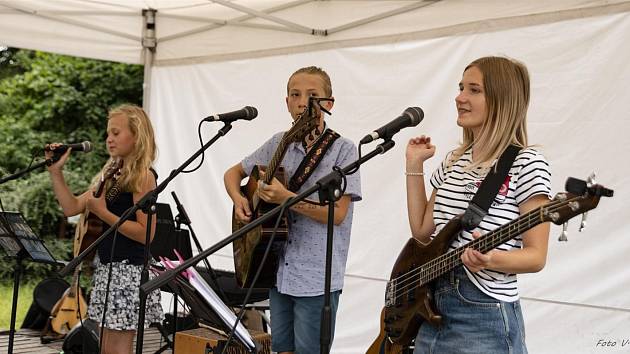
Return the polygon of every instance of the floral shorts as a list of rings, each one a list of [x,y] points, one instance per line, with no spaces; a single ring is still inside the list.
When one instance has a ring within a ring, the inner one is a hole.
[[[111,263],[112,267],[111,279],[104,327],[115,330],[137,330],[139,315],[139,288],[142,266],[130,264],[126,261]],[[91,293],[88,311],[88,317],[100,324],[103,313],[109,269],[109,265],[100,263],[97,259],[93,281],[94,285]],[[145,326],[157,322],[161,322],[164,316],[161,304],[160,289],[151,292],[146,299]],[[150,278],[153,276],[150,271]]]

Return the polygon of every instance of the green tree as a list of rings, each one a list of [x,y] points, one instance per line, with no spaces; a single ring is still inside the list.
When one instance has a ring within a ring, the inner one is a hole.
[[[75,193],[83,192],[92,178],[101,168],[107,157],[104,140],[106,134],[107,112],[110,107],[123,103],[141,104],[142,94],[143,70],[141,66],[95,60],[10,48],[0,48],[0,176],[26,168],[34,155],[39,162],[43,158],[42,147],[48,142],[70,142],[91,141],[95,150],[89,154],[74,154],[65,167],[65,173],[68,184]],[[39,235],[45,238],[53,238],[65,229],[65,219],[54,197],[48,176],[44,171],[36,171],[28,175],[0,186],[0,196],[6,210],[20,210]],[[68,259],[65,255],[58,255],[63,259]],[[4,274],[0,268],[0,277]]]

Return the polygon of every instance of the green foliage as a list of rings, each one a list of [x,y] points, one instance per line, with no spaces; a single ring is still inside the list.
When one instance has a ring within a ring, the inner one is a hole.
[[[92,178],[100,169],[108,156],[104,144],[107,122],[107,112],[110,107],[123,103],[141,104],[143,72],[142,66],[101,61],[9,48],[0,48],[0,177],[27,168],[33,156],[37,156],[35,163],[43,159],[42,147],[47,143],[54,142],[72,143],[87,140],[92,142],[95,150],[89,154],[73,154],[64,168],[66,180],[72,191],[77,194],[84,191]],[[39,169],[18,180],[10,181],[0,186],[0,197],[6,210],[16,210],[22,212],[38,235],[47,239],[47,245],[57,249],[54,239],[66,223],[54,196],[48,174]],[[48,269],[36,269],[38,265],[26,271],[41,275],[48,275]],[[58,246],[60,254],[54,254],[61,260],[69,260],[69,254],[62,254],[61,249],[72,246]],[[0,268],[0,279],[5,278],[8,272]]]
[[[10,318],[12,306],[13,290],[13,283],[5,282],[0,284],[0,330],[4,329],[5,330],[10,328]],[[16,314],[16,329],[19,329],[32,302],[33,295],[33,291],[36,285],[36,282],[28,282],[21,285],[18,291],[18,304]]]

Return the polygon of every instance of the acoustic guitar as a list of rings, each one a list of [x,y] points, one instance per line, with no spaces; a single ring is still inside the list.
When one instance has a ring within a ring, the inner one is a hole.
[[[568,178],[566,185],[567,192],[558,194],[548,203],[526,213],[504,225],[459,248],[446,252],[454,239],[461,230],[461,216],[457,216],[446,224],[430,243],[425,244],[413,238],[408,241],[398,256],[386,286],[385,297],[385,305],[382,310],[379,336],[367,350],[366,354],[389,354],[400,353],[403,347],[407,347],[416,336],[422,322],[426,321],[435,326],[440,326],[442,318],[435,308],[429,284],[438,277],[462,265],[461,256],[467,247],[485,253],[512,239],[526,231],[544,222],[552,222],[559,225],[576,216],[596,207],[601,196],[611,197],[614,192],[599,185],[589,185],[585,182],[574,178]]]
[[[86,317],[87,311],[87,304],[78,283],[78,274],[80,270],[80,265],[75,268],[71,285],[57,302],[51,311],[50,322],[51,329],[58,334],[64,335],[80,321]],[[103,222],[97,217],[86,209],[81,215],[80,220],[75,230],[74,247],[73,249],[75,257],[84,250],[102,234],[103,226]],[[119,176],[122,165],[122,159],[114,159],[107,167],[101,175],[100,179],[95,188],[93,195],[95,198],[99,198],[105,190],[106,182]]]
[[[286,186],[287,179],[282,168],[279,166],[290,144],[294,142],[302,142],[317,126],[318,111],[314,108],[306,107],[294,122],[292,127],[284,134],[267,167],[261,166],[255,166],[249,176],[248,182],[240,189],[244,196],[248,199],[252,213],[251,222],[277,206],[260,200],[257,193],[258,183],[261,179],[261,172],[264,172],[263,182],[269,185],[274,177]],[[233,242],[233,252],[237,284],[242,287],[251,287],[257,268],[261,265],[263,256],[272,235],[275,223],[273,219],[253,229],[243,236]],[[269,254],[266,260],[262,265],[263,269],[255,285],[256,288],[271,288],[275,283],[278,264],[278,253],[288,236],[288,221],[285,213],[280,223]],[[247,224],[236,219],[233,212],[232,225],[232,231],[236,231]]]
[[[99,219],[96,215],[92,214],[87,209],[80,215],[80,219],[76,227],[73,247],[74,257],[83,251],[93,243],[103,232],[103,221]],[[96,199],[100,197],[104,191],[107,182],[111,179],[116,179],[119,177],[121,168],[123,163],[123,159],[114,159],[109,164],[102,174],[93,192],[93,195]],[[93,259],[93,254],[86,258]]]

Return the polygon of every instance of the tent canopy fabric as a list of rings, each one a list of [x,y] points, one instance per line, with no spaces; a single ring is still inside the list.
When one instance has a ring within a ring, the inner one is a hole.
[[[586,231],[577,233],[578,218],[569,223],[569,243],[555,242],[563,228],[552,225],[547,265],[541,273],[518,275],[530,353],[556,353],[627,352],[630,317],[630,300],[626,290],[630,277],[627,259],[629,225],[625,203],[630,197],[630,165],[625,162],[630,151],[628,103],[630,99],[630,46],[626,45],[630,27],[630,1],[572,0],[541,1],[459,0],[423,1],[195,0],[0,0],[0,44],[93,58],[145,64],[145,84],[153,90],[144,102],[150,109],[160,153],[155,169],[164,177],[199,149],[197,129],[200,119],[212,113],[231,111],[249,104],[258,108],[259,117],[250,122],[234,122],[234,129],[210,148],[201,169],[192,174],[182,175],[169,184],[186,207],[203,247],[209,247],[230,234],[231,203],[223,188],[223,172],[277,131],[286,129],[290,121],[284,105],[287,78],[297,67],[319,65],[331,75],[336,100],[332,116],[327,119],[333,129],[355,142],[411,106],[421,106],[426,115],[420,126],[403,130],[395,136],[396,147],[361,167],[363,200],[356,204],[343,296],[340,301],[333,353],[361,354],[377,334],[385,283],[397,254],[409,236],[405,205],[404,150],[406,140],[415,135],[430,134],[439,151],[427,163],[424,171],[431,172],[461,137],[455,122],[454,99],[464,66],[483,55],[506,55],[524,61],[530,71],[532,92],[528,120],[529,142],[538,145],[551,165],[553,193],[562,191],[567,176],[583,178],[595,170],[598,181],[615,191],[615,197],[603,199],[597,209],[589,213]],[[228,246],[210,258],[214,267],[232,268],[231,251]],[[202,125],[202,136],[207,142],[220,126]]]
[[[519,0],[508,1],[492,0],[332,0],[326,1],[304,0],[179,0],[110,0],[94,1],[62,0],[0,0],[0,44],[16,47],[42,50],[64,54],[130,63],[145,64],[143,48],[156,46],[154,65],[178,64],[182,62],[237,59],[354,46],[490,31],[569,19],[630,11],[630,2],[625,0],[592,1],[576,0],[537,1]],[[147,22],[145,16],[149,10],[154,10],[154,35],[146,36]]]

